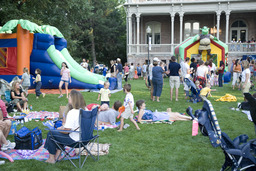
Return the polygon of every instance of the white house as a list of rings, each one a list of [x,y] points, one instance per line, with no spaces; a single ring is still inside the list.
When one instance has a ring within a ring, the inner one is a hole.
[[[243,55],[253,54],[256,55],[255,43],[247,43],[256,37],[256,0],[127,0],[124,6],[126,8],[127,18],[127,61],[130,63],[143,63],[148,60],[152,60],[156,56],[168,64],[171,56],[174,54],[174,47],[189,37],[199,33],[201,27],[206,26],[210,28],[210,33],[229,45],[229,59],[239,57]],[[151,50],[148,52],[148,41],[147,34],[151,39]],[[149,27],[151,29],[150,34],[145,30]],[[242,43],[237,43],[240,39]],[[235,40],[234,42],[230,40]]]

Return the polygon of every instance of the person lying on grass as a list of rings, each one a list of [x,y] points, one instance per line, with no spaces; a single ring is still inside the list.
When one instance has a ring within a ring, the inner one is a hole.
[[[167,110],[167,112],[153,112],[149,110],[145,110],[146,105],[144,100],[139,100],[136,102],[136,106],[138,107],[139,112],[138,117],[138,121],[136,122],[147,121],[151,121],[168,120],[170,121],[183,120],[185,121],[192,120],[192,117],[183,115],[177,112],[172,112],[170,107]]]
[[[58,157],[61,152],[59,148],[57,146],[52,139],[54,139],[60,142],[64,142],[68,144],[70,144],[74,143],[79,140],[79,133],[77,132],[70,132],[72,133],[64,132],[59,132],[51,131],[53,132],[48,132],[44,148],[48,150],[49,152],[49,157],[45,162],[54,164],[56,161]],[[85,109],[86,104],[84,99],[82,95],[79,91],[73,90],[72,90],[69,95],[68,102],[72,105],[72,109],[68,112],[66,119],[65,125],[58,128],[60,130],[65,130],[80,131],[79,124],[79,112],[80,108]]]
[[[122,105],[123,104],[119,101],[117,101],[113,104],[112,108],[109,108],[107,104],[104,104],[100,106],[98,116],[99,125],[103,125],[101,124],[108,125],[115,125],[116,121],[116,117],[117,117],[119,113],[118,110]]]

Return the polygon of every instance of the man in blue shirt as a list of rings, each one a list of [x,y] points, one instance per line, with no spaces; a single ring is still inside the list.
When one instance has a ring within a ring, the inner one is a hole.
[[[176,62],[176,57],[174,56],[171,57],[171,62],[169,64],[169,74],[170,78],[169,79],[169,83],[171,88],[170,93],[171,98],[170,98],[172,102],[173,90],[174,86],[176,89],[175,96],[176,94],[176,101],[178,101],[178,91],[180,84],[180,79],[179,75],[181,67],[179,63]]]
[[[116,70],[117,76],[116,74],[117,80],[117,89],[122,89],[122,71],[123,67],[121,63],[121,59],[119,58],[117,58],[117,65]]]

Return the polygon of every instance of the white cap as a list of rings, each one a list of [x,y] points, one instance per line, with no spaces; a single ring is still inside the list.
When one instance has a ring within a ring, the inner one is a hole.
[[[160,61],[156,56],[153,60],[154,61],[158,61],[156,62]]]

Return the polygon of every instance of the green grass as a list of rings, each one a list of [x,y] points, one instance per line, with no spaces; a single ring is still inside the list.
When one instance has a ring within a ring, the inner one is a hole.
[[[131,126],[122,132],[119,132],[115,129],[108,129],[103,132],[99,131],[100,139],[100,143],[110,143],[111,147],[108,155],[100,156],[100,161],[94,162],[90,157],[85,164],[84,169],[97,170],[220,170],[224,160],[224,155],[220,147],[214,149],[211,145],[208,137],[202,136],[201,132],[196,136],[192,138],[191,133],[192,121],[175,121],[172,125],[164,124],[147,124],[139,125],[141,130],[137,131],[134,126],[130,121],[126,120]],[[230,84],[224,84],[223,88],[216,87],[217,91],[212,93],[213,97],[209,98],[213,105],[222,131],[226,132],[232,139],[241,134],[247,134],[250,139],[255,138],[254,127],[252,122],[248,120],[246,115],[241,112],[229,110],[229,107],[236,107],[237,102],[216,102],[214,100],[228,93],[236,96],[239,102],[243,101],[242,92],[232,89]],[[179,102],[175,101],[171,102],[169,93],[170,89],[168,79],[165,78],[163,92],[160,98],[161,103],[154,102],[150,101],[150,93],[146,87],[143,80],[128,81],[132,86],[132,92],[135,100],[144,99],[148,109],[162,111],[166,111],[167,108],[171,107],[173,111],[184,112],[189,105],[195,110],[202,108],[203,103],[199,103],[195,104],[186,102],[182,85],[179,90]],[[0,170],[63,170],[75,170],[69,161],[63,161],[54,165],[34,160],[22,160],[11,163],[7,161],[5,165],[0,166]],[[35,95],[31,94],[29,97],[29,104],[33,104],[33,110],[58,111],[60,105],[64,105],[68,102],[66,98],[57,99],[58,95],[47,94],[45,98],[35,99]],[[86,92],[81,94],[83,94],[87,104],[93,103],[97,103],[97,93],[90,92]],[[41,122],[32,121],[24,124],[29,128],[33,128],[37,126],[43,130],[43,137],[46,138],[47,132]],[[111,95],[110,106],[117,100],[123,101],[125,95],[122,91]],[[8,139],[13,140],[13,136],[9,136]],[[78,163],[78,159],[74,162]]]

